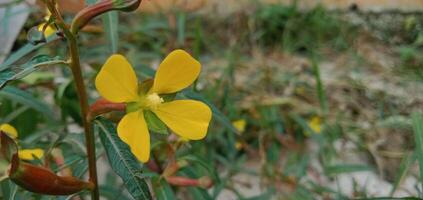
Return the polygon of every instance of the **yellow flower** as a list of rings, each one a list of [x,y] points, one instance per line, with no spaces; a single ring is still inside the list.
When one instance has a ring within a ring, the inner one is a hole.
[[[44,150],[37,148],[33,149],[23,149],[18,151],[18,155],[20,159],[25,160],[33,160],[34,158],[41,159],[44,155]]]
[[[44,35],[46,38],[50,36],[56,32],[56,28],[51,24],[47,26],[45,30],[44,29],[43,31],[45,24],[46,26],[46,23],[42,23],[37,26],[39,32],[43,32],[44,31]],[[46,22],[49,21],[51,14],[49,10],[47,9],[46,13],[47,13],[45,17],[44,18],[44,19]]]
[[[240,119],[240,120],[233,121],[232,124],[238,131],[239,133],[243,133],[245,130],[246,125],[246,121],[244,119]]]
[[[240,135],[245,131],[246,123],[247,122],[243,119],[238,119],[240,120],[233,121],[232,124],[238,132],[236,132]],[[238,150],[241,150],[243,147],[243,143],[239,140],[237,140],[235,144],[235,148]]]
[[[52,25],[48,25],[44,31],[44,37],[46,37],[46,38],[54,34],[55,32],[56,34],[56,30]],[[37,26],[38,28],[38,30],[39,32],[43,32],[44,27],[46,24],[47,23],[42,23]]]
[[[12,126],[9,124],[4,124],[0,125],[0,131],[2,131],[8,134],[11,138],[16,139],[18,137],[18,133],[16,129]]]
[[[320,133],[321,131],[321,118],[319,116],[315,116],[313,117],[309,120],[308,125],[310,128],[311,129],[312,129],[314,133]]]
[[[210,108],[205,104],[199,101],[191,100],[176,100],[165,102],[162,95],[175,93],[191,85],[199,75],[201,68],[201,64],[185,51],[181,50],[175,50],[168,55],[163,61],[158,68],[151,88],[146,92],[139,88],[137,76],[129,63],[123,55],[112,55],[106,62],[97,76],[95,82],[96,87],[101,96],[109,101],[117,103],[127,103],[127,113],[121,120],[118,125],[117,131],[119,136],[124,142],[128,144],[131,150],[138,159],[143,162],[148,162],[150,155],[150,137],[147,125],[144,116],[144,111],[150,110],[175,133],[180,136],[192,140],[198,140],[202,139],[206,136],[208,128],[212,115]]]
[[[235,143],[235,147],[237,150],[241,150],[243,147],[243,146],[242,142],[238,141]]]
[[[19,150],[18,155],[20,159],[25,160],[32,160],[35,158],[40,159],[44,156],[44,152],[43,150],[39,148],[34,148],[36,149],[25,149]],[[0,131],[2,131],[14,139],[17,140],[18,136],[18,132],[17,131],[14,127],[9,124],[1,124],[0,127]]]

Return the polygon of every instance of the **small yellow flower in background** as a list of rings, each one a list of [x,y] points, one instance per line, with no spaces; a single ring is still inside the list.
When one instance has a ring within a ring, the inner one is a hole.
[[[23,160],[34,160],[34,158],[41,159],[44,155],[44,150],[43,150],[39,148],[36,148],[32,149],[23,149],[18,151],[19,158]],[[0,131],[2,131],[4,132],[15,140],[17,140],[18,136],[18,132],[17,131],[14,127],[9,124],[4,124],[0,125]]]
[[[321,131],[321,124],[322,126],[321,118],[319,116],[315,116],[313,117],[309,120],[308,125],[314,132],[315,133],[320,133]]]
[[[150,155],[150,137],[143,111],[150,110],[175,133],[180,136],[190,140],[198,140],[202,139],[206,136],[208,128],[212,115],[210,108],[205,104],[199,101],[191,100],[174,100],[169,102],[165,102],[161,95],[170,94],[178,92],[192,84],[197,78],[201,69],[201,64],[185,51],[181,50],[175,50],[166,57],[159,66],[156,73],[152,87],[146,92],[140,91],[137,77],[132,67],[123,55],[112,55],[103,66],[96,78],[95,83],[97,89],[101,96],[110,101],[116,103],[127,103],[127,113],[121,120],[118,125],[117,131],[119,136],[124,142],[128,144],[135,156],[142,162],[148,162]]]
[[[52,35],[56,32],[56,30],[52,25],[48,25],[45,30],[44,33],[44,37],[46,37],[46,38]],[[42,32],[44,27],[46,24],[47,23],[42,23],[38,25],[38,31],[41,32]]]
[[[46,38],[50,36],[56,32],[56,28],[52,25],[51,24],[47,26],[44,32],[44,37],[46,37]],[[46,22],[49,21],[51,14],[49,10],[47,8],[46,15],[44,18],[44,19]],[[47,23],[42,23],[37,26],[39,32],[43,32],[44,27],[46,24]]]
[[[242,134],[245,130],[247,124],[245,120],[243,119],[238,119],[240,120],[233,121],[232,124],[238,132],[238,134]],[[237,150],[241,150],[243,148],[243,144],[242,142],[238,140],[237,142],[236,140],[235,147]]]
[[[235,128],[236,129],[237,129],[239,133],[243,133],[245,130],[246,125],[246,121],[244,119],[240,119],[240,120],[233,121],[232,124]]]
[[[243,144],[241,142],[237,141],[235,144],[235,148],[238,150],[241,150],[243,148]]]

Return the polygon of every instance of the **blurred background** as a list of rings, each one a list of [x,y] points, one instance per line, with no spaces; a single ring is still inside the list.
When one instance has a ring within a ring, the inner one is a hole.
[[[203,64],[201,75],[194,89],[215,105],[231,122],[236,131],[214,120],[205,142],[192,144],[208,169],[212,170],[218,180],[209,192],[212,199],[342,199],[380,197],[422,196],[413,130],[410,116],[413,111],[423,111],[423,0],[293,0],[144,0],[136,13],[119,13],[119,53],[126,55],[142,78],[144,68],[157,66],[162,58],[173,49],[180,48],[187,50]],[[43,21],[46,14],[42,5],[34,1],[14,1],[0,0],[0,62],[27,42],[27,34],[30,29]],[[21,82],[20,86],[37,85],[40,97],[45,87],[53,91],[44,97],[49,102],[54,102],[62,111],[56,111],[57,116],[72,115],[75,122],[79,122],[75,92],[64,72],[42,70]],[[96,20],[80,37],[81,55],[88,83],[92,87],[96,72],[110,54],[105,46],[109,45],[100,20]],[[23,115],[12,119],[22,133],[30,133],[44,120],[41,113],[27,109],[31,116]],[[61,0],[60,7],[68,21],[84,6],[84,1]],[[37,52],[52,55],[67,55],[62,41],[58,40]],[[182,189],[175,191],[180,199],[201,199],[189,190]],[[0,116],[4,117],[15,104],[6,102],[0,109]]]

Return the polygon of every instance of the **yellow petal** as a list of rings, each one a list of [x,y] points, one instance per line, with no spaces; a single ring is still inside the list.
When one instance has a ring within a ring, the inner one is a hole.
[[[157,70],[155,77],[153,86],[151,91],[160,94],[165,94],[174,93],[183,89],[187,87],[193,83],[197,78],[200,72],[201,68],[201,64],[190,55],[186,52],[182,50],[175,50],[168,55],[160,65]]]
[[[34,160],[35,158],[40,159],[44,156],[44,150],[37,148],[35,149],[27,149],[19,150],[18,154],[20,159],[25,160]]]
[[[0,131],[2,131],[6,133],[11,137],[14,139],[16,139],[18,137],[18,133],[16,129],[12,126],[9,124],[3,124],[1,125],[0,126]]]
[[[158,117],[161,120],[173,131],[177,134],[188,139],[193,140],[198,140],[203,138],[206,136],[208,128],[212,115],[210,108],[205,104],[199,101],[189,100],[176,100],[170,102],[161,104],[154,110],[152,110]]]
[[[96,78],[95,83],[97,89],[101,96],[108,100],[112,102],[118,103],[127,102],[135,102],[138,98],[138,80],[134,71],[130,64],[124,56],[115,54],[110,57],[103,66]]]
[[[135,111],[137,112],[132,112],[125,115],[119,123],[118,128],[118,134],[121,139],[127,144],[128,144],[133,154],[142,162],[146,162],[149,160],[150,152],[150,138],[146,122],[145,121],[144,116],[142,111]]]

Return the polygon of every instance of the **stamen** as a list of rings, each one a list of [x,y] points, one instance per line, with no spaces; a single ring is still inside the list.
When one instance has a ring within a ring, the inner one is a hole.
[[[159,105],[164,102],[163,98],[162,98],[156,93],[155,93],[148,95],[146,98],[146,107],[150,108],[151,109],[156,109],[158,105]]]

